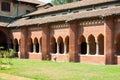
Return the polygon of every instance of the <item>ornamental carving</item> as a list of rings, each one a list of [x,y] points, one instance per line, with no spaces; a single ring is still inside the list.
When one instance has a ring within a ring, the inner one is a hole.
[[[102,20],[90,20],[88,21],[84,21],[80,22],[80,26],[82,26],[93,25],[104,24],[104,21]]]
[[[43,29],[40,27],[32,27],[27,30],[31,31],[37,31]]]
[[[57,28],[66,28],[70,26],[67,24],[59,24],[57,25],[53,25],[50,27],[54,29]]]

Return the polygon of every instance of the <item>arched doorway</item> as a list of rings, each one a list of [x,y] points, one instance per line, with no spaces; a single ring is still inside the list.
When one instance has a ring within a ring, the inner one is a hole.
[[[5,34],[3,33],[5,32],[0,31],[0,47],[4,47],[4,50],[8,49],[7,40],[7,38]]]

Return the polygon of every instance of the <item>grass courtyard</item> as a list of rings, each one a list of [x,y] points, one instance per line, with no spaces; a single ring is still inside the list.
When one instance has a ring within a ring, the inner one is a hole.
[[[11,65],[11,68],[3,70],[0,70],[0,73],[11,74],[9,75],[14,75],[22,77],[29,78],[33,80],[120,80],[120,66],[116,65],[102,65],[92,64],[76,63],[60,62],[62,63],[58,62],[44,61],[35,60],[17,59],[13,59],[12,61],[13,65]],[[5,80],[1,78],[0,78],[0,80]]]

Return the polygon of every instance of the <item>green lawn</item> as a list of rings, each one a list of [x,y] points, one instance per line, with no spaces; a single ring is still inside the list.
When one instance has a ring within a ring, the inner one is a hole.
[[[29,78],[37,80],[120,80],[120,66],[114,65],[115,66],[102,65],[88,64],[78,63],[74,63],[52,62],[46,61],[32,60],[28,60],[22,59],[24,60],[17,59],[13,59],[13,64],[10,69],[4,70],[0,70],[0,73],[6,73],[14,75],[16,75]]]

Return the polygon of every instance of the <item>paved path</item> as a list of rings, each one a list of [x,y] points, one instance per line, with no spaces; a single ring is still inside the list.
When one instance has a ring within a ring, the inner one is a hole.
[[[26,78],[18,76],[8,74],[4,73],[0,73],[0,77],[1,79],[10,80],[34,80],[32,79]]]

